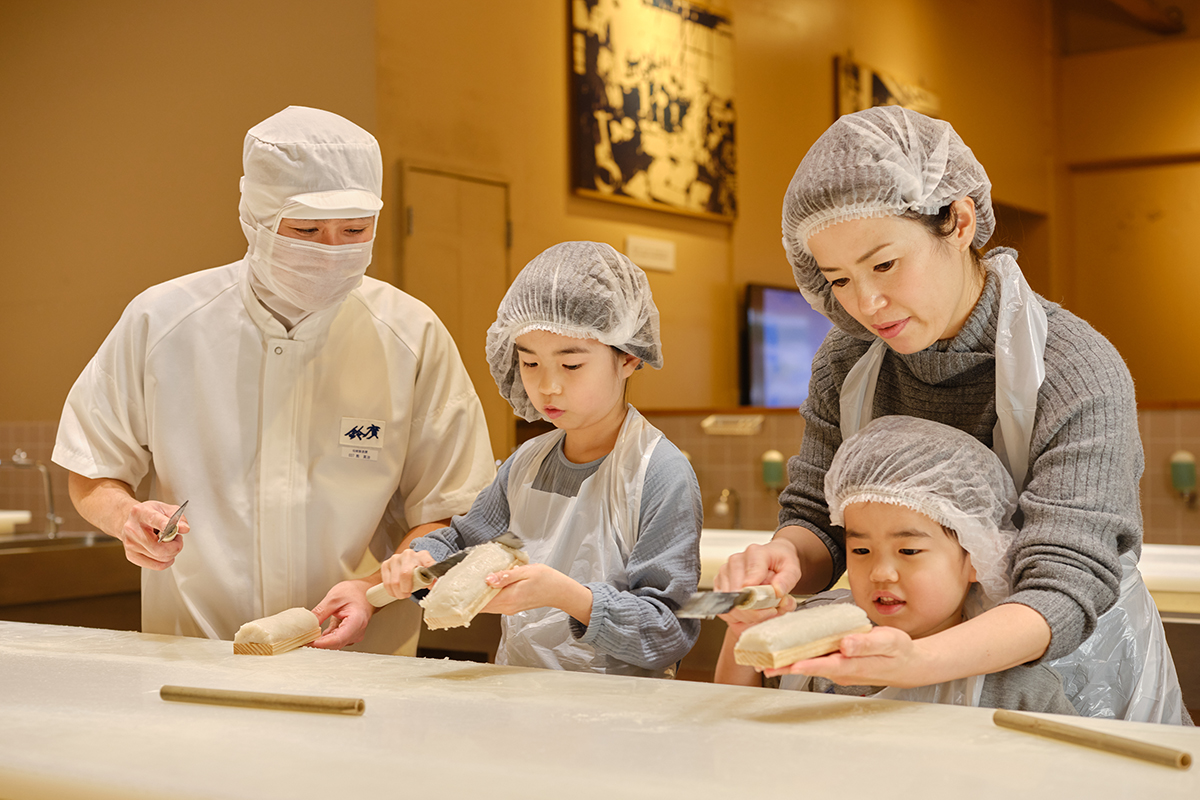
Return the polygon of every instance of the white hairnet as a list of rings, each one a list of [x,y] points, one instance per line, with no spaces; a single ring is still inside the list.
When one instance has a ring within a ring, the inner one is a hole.
[[[382,160],[379,145],[370,133],[342,117],[327,111],[297,106],[290,106],[250,129],[245,138],[239,212],[253,252],[255,244],[250,232],[259,225],[274,233],[281,217],[305,219],[350,219],[373,216],[382,208]]]
[[[960,545],[970,554],[987,609],[1011,594],[1009,552],[1016,530],[1011,520],[1018,500],[1012,479],[994,452],[967,433],[936,422],[905,416],[885,416],[874,420],[839,446],[825,479],[825,495],[833,525],[844,525],[844,508],[853,503],[877,502],[903,506],[919,513],[956,532]]]
[[[530,422],[539,418],[539,412],[528,397],[522,384],[514,342],[516,338],[529,331],[542,330],[574,338],[593,339],[635,356],[656,369],[662,366],[659,318],[646,275],[631,260],[607,244],[583,241],[559,243],[544,251],[527,264],[510,287],[500,305],[496,320],[488,330],[486,347],[490,370],[502,396],[510,402],[517,414]]]
[[[900,215],[910,211],[933,216],[950,203],[969,197],[975,202],[977,220],[974,245],[981,248],[994,232],[995,220],[990,197],[991,184],[983,168],[950,124],[898,106],[874,107],[839,118],[809,150],[798,167],[785,195],[782,219],[783,244],[797,284],[811,305],[846,332],[863,339],[876,338],[842,309],[808,249],[808,238],[833,224],[858,218]]]

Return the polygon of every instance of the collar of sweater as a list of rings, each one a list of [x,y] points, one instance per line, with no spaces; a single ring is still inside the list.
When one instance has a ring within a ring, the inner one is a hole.
[[[924,350],[910,354],[888,353],[899,359],[915,377],[928,384],[935,385],[950,381],[982,364],[993,364],[996,336],[996,321],[999,303],[999,278],[993,270],[988,269],[983,290],[979,299],[960,332],[950,339],[938,341]]]

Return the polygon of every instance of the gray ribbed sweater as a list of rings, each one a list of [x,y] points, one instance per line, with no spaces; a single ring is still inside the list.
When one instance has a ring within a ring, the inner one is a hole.
[[[1118,595],[1121,573],[1118,556],[1131,549],[1140,554],[1142,527],[1138,483],[1144,467],[1131,375],[1115,348],[1086,322],[1053,303],[1040,298],[1047,314],[1046,378],[1040,390],[1031,447],[1030,479],[1019,501],[1020,531],[1014,545],[1013,594],[1009,600],[1035,608],[1048,621],[1053,639],[1042,660],[1057,658],[1074,651],[1093,631],[1097,617],[1113,605]],[[963,430],[991,447],[996,422],[994,373],[995,321],[999,300],[998,280],[990,270],[981,298],[958,336],[907,356],[886,350],[874,400],[874,417],[901,414],[935,420]],[[800,410],[807,422],[800,453],[788,461],[790,484],[781,495],[780,527],[797,524],[815,532],[832,552],[835,581],[845,570],[843,530],[831,526],[823,490],[823,478],[841,441],[839,392],[848,371],[870,345],[834,328],[816,355],[808,399]]]

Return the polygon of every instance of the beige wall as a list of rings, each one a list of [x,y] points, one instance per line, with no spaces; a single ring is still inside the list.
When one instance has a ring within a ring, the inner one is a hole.
[[[1193,39],[1065,57],[1061,61],[1062,85],[1061,118],[1058,125],[1058,140],[1063,160],[1072,164],[1152,156],[1165,156],[1185,153],[1200,154],[1200,102],[1195,91],[1200,83],[1200,40]]]
[[[1000,202],[1039,213],[1051,207],[1051,58],[1045,0],[961,3],[950,14],[941,0],[733,0],[738,118],[740,217],[734,226],[573,197],[568,191],[568,3],[557,0],[461,5],[405,0],[339,3],[334,14],[327,3],[216,0],[186,5],[138,0],[10,4],[0,6],[0,77],[6,89],[0,148],[6,163],[0,210],[10,230],[36,233],[10,237],[1,261],[0,332],[11,389],[0,396],[0,419],[54,419],[72,382],[132,295],[157,281],[239,258],[245,246],[235,217],[241,140],[247,127],[291,102],[331,108],[379,135],[388,165],[387,201],[373,273],[388,280],[398,277],[398,164],[405,159],[510,181],[514,236],[511,263],[516,269],[549,244],[578,237],[622,245],[628,233],[670,238],[677,244],[678,271],[650,275],[662,315],[667,369],[638,374],[630,397],[644,407],[704,407],[736,404],[738,298],[746,281],[787,285],[791,279],[779,242],[779,201],[802,154],[832,120],[832,58],[851,49],[864,62],[924,85],[942,98],[944,112],[987,166]]]
[[[678,268],[674,274],[651,273],[650,281],[662,315],[666,368],[659,374],[640,373],[631,386],[631,400],[644,407],[694,408],[737,404],[737,320],[739,296],[746,281],[788,285],[792,279],[780,245],[780,201],[804,152],[833,120],[832,58],[852,48],[859,60],[923,85],[943,98],[943,110],[989,169],[998,201],[1044,213],[1050,208],[1051,88],[1048,6],[1039,0],[963,3],[952,14],[937,0],[737,0],[733,1],[740,218],[731,226],[573,197],[568,192],[568,3],[561,0],[530,0],[515,14],[511,4],[476,4],[468,15],[457,5],[398,0],[378,4],[380,129],[386,151],[393,156],[511,181],[514,233],[512,263],[515,270],[550,244],[575,237],[605,241],[620,249],[628,233],[671,239],[676,243]]]
[[[1084,317],[1109,338],[1126,359],[1137,386],[1139,404],[1148,407],[1200,407],[1200,337],[1195,326],[1195,300],[1200,294],[1200,259],[1193,240],[1200,209],[1197,187],[1200,183],[1200,42],[1195,39],[1067,57],[1061,60],[1061,114],[1057,128],[1062,187],[1059,196],[1058,282],[1067,307]]]
[[[146,287],[171,277],[237,260],[247,247],[236,217],[242,141],[248,127],[290,104],[313,105],[342,113],[369,128],[376,127],[374,3],[367,0],[329,3],[306,0],[273,3],[230,0],[180,3],[146,0],[60,1],[0,3],[0,157],[3,161],[0,217],[7,233],[0,257],[0,361],[4,366],[5,390],[0,393],[0,420],[56,420],[70,386],[132,297]]]
[[[735,320],[731,287],[730,228],[724,224],[576,198],[569,194],[567,2],[540,0],[518,4],[473,4],[469,14],[458,4],[415,2],[379,2],[379,135],[389,157],[509,181],[513,232],[512,265],[514,272],[549,245],[576,238],[605,241],[622,250],[627,234],[650,235],[675,240],[679,268],[674,274],[654,273],[649,277],[662,318],[667,368],[660,374],[640,373],[631,385],[631,400],[639,405],[736,404],[736,341],[729,335]],[[484,346],[481,342],[459,342],[460,350]]]

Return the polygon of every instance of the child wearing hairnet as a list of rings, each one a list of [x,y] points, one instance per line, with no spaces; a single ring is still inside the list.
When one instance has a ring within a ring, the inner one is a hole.
[[[699,635],[699,621],[677,619],[673,611],[696,590],[700,572],[699,552],[702,506],[696,477],[683,454],[624,400],[626,380],[644,364],[662,368],[659,319],[645,274],[627,258],[604,243],[571,242],[554,245],[531,261],[509,288],[487,337],[487,358],[500,391],[523,419],[547,419],[558,429],[523,444],[500,468],[496,481],[477,498],[468,515],[455,517],[450,526],[413,541],[410,548],[385,562],[381,575],[391,595],[409,597],[412,571],[510,530],[521,537],[531,563],[488,576],[488,582],[501,590],[483,611],[504,614],[497,663],[545,668],[668,677]]]
[[[906,642],[945,631],[1003,601],[1011,593],[1009,549],[1016,530],[1011,521],[1017,504],[1013,481],[996,455],[971,435],[936,422],[901,415],[875,419],[841,445],[824,480],[832,522],[845,528],[849,590],[836,590],[813,597],[805,606],[851,601],[864,610],[875,627],[870,633],[845,636],[839,652],[767,671],[766,675],[782,675],[781,688],[1076,715],[1066,695],[1060,675],[1044,664],[1020,665],[994,674],[917,687],[840,686],[822,675],[831,662],[855,660],[863,639],[888,637],[902,654]],[[718,667],[717,682],[756,683],[754,670],[733,663],[733,648],[745,625],[731,621]]]

